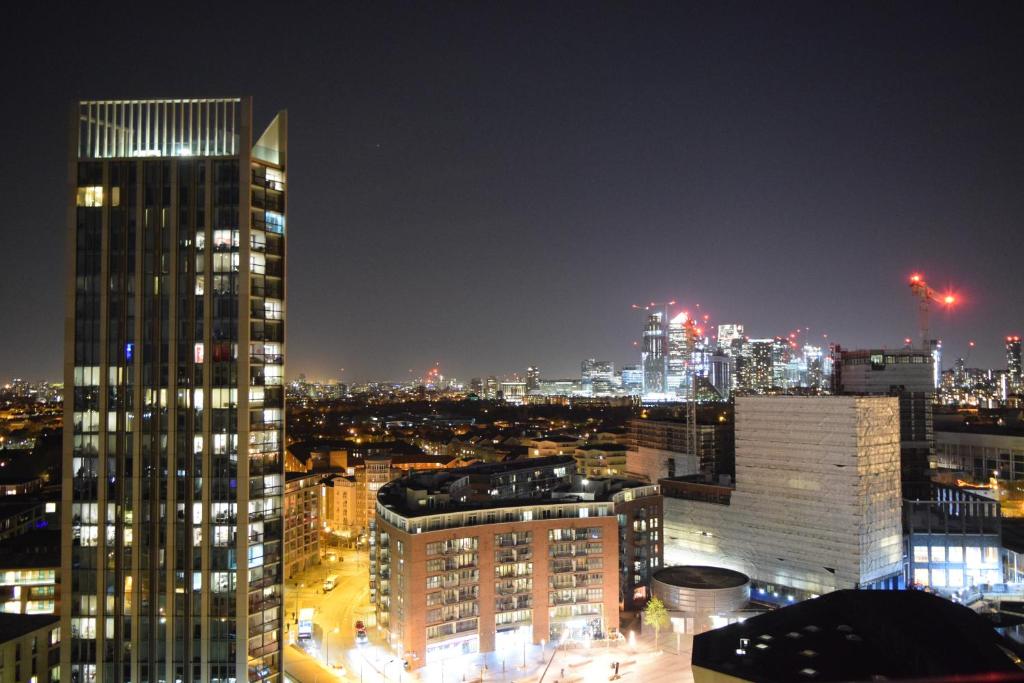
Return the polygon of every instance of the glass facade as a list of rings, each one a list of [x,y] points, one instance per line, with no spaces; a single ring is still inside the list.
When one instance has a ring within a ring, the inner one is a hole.
[[[281,680],[284,295],[285,219],[284,114],[278,116],[259,142],[279,151],[274,164],[248,152],[251,127],[249,99],[84,102],[77,106],[77,172],[71,233],[74,267],[70,289],[73,323],[66,336],[66,405],[71,405],[64,454],[71,480],[64,500],[65,576],[71,576],[69,596],[62,607],[68,635],[61,658],[72,682]],[[272,230],[265,214],[275,212]]]

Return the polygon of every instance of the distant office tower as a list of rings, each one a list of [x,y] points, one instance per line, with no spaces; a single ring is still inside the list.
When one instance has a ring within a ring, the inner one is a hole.
[[[643,343],[642,358],[644,377],[643,393],[648,394],[657,394],[666,392],[667,358],[666,354],[667,346],[665,323],[665,314],[659,311],[649,314],[643,335]]]
[[[632,364],[634,365],[626,365],[622,367],[621,382],[623,390],[629,392],[638,392],[643,390],[643,369],[641,365]]]
[[[728,352],[732,347],[734,340],[742,340],[744,337],[744,326],[741,324],[722,324],[718,326],[717,341],[718,345]]]
[[[484,388],[483,385],[483,381],[478,377],[473,377],[470,381],[470,391],[478,396],[482,396]]]
[[[711,355],[708,365],[708,381],[722,399],[728,400],[731,394],[733,378],[733,359],[725,353],[724,349],[718,348],[715,354]]]
[[[929,351],[919,349],[875,350],[846,350],[836,346],[835,393],[899,396],[901,450],[902,486],[908,498],[927,496],[929,475],[934,454],[933,423],[933,401],[934,397],[932,355]]]
[[[823,391],[827,389],[825,380],[822,348],[818,346],[806,345],[803,348],[803,357],[805,368],[804,385],[816,390]]]
[[[941,384],[942,362],[942,344],[941,340],[933,339],[930,342],[930,348],[932,357],[933,379],[933,390],[937,391]]]
[[[65,435],[63,448],[62,571],[69,592],[62,603],[61,679],[77,683],[133,681],[225,682],[283,679],[282,557],[284,474],[284,347],[287,118],[281,111],[254,145],[251,98],[80,102],[72,111],[68,219],[67,327],[65,333]]]
[[[687,328],[688,316],[686,312],[681,312],[668,322],[667,338],[668,342],[667,361],[666,392],[681,395],[688,395],[690,380],[688,367],[692,360],[693,351],[690,347]]]
[[[741,361],[738,365],[739,379],[738,389],[746,393],[765,393],[773,386],[774,374],[773,370],[774,366],[775,339],[754,339],[745,341],[742,345],[740,353]]]
[[[1022,357],[1021,336],[1007,336],[1006,340],[1007,374],[1010,393],[1020,393],[1024,384],[1024,374],[1022,374]]]
[[[539,367],[535,366],[531,366],[527,368],[526,377],[526,392],[535,392],[540,390],[540,378],[541,376]]]
[[[593,395],[606,395],[611,392],[615,381],[614,374],[614,364],[610,361],[599,361],[595,359],[586,359],[581,362],[581,384],[583,393]]]
[[[487,377],[484,387],[484,394],[487,399],[494,399],[498,397],[499,383],[496,376],[491,376]]]

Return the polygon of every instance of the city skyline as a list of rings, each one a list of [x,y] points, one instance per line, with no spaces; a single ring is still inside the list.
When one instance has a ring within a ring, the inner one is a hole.
[[[161,25],[157,9],[138,8],[113,18],[56,16],[22,8],[22,20],[48,29],[15,37],[15,49],[35,56],[9,87],[9,98],[22,104],[2,113],[9,138],[0,176],[21,200],[5,206],[8,240],[0,257],[0,285],[6,293],[2,310],[8,332],[0,376],[58,377],[60,364],[61,261],[52,248],[61,239],[64,146],[62,113],[71,99],[250,92],[271,111],[286,107],[306,123],[291,136],[302,192],[294,198],[293,220],[303,227],[293,245],[290,375],[401,380],[439,361],[448,374],[462,378],[537,364],[547,376],[570,375],[584,357],[630,362],[639,324],[629,304],[671,297],[700,304],[719,322],[743,322],[750,333],[768,336],[807,326],[848,347],[896,347],[917,333],[916,306],[906,289],[905,276],[920,269],[938,286],[955,285],[964,304],[950,317],[933,315],[934,336],[944,338],[946,367],[976,340],[969,365],[1003,367],[1002,337],[1024,330],[1024,302],[1005,284],[1019,246],[1022,93],[1014,86],[1021,49],[1012,32],[1022,9],[998,4],[983,12],[951,5],[818,7],[808,4],[736,12],[724,7],[641,6],[421,8],[332,8],[333,15],[282,16],[280,41],[273,51],[208,58],[200,47],[253,33],[228,7],[204,8],[208,21],[177,36],[175,57],[153,51],[134,25]],[[76,35],[106,31],[124,35],[128,45],[101,45],[72,58]],[[129,69],[123,60],[125,46],[137,53]]]

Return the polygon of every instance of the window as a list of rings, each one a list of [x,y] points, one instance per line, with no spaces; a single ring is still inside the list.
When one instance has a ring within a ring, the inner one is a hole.
[[[929,572],[927,568],[916,568],[914,571],[914,583],[920,585],[925,586],[929,585]]]
[[[964,559],[963,547],[957,546],[952,546],[947,548],[947,561],[951,563],[962,563]]]
[[[915,545],[913,549],[914,561],[916,563],[924,563],[928,562],[928,546],[920,545]]]
[[[977,568],[982,564],[981,559],[981,548],[977,547],[967,547],[965,556],[966,560],[966,564],[968,568]]]
[[[983,549],[983,563],[987,565],[992,565],[997,564],[999,560],[998,555],[998,549],[993,546],[988,546]]]
[[[946,554],[945,552],[945,548],[941,546],[931,546],[931,562],[946,562],[945,558]]]
[[[87,186],[78,188],[77,197],[77,206],[90,208],[95,207],[101,207],[103,204],[103,198],[104,194],[102,186]]]
[[[931,574],[931,585],[934,587],[946,587],[946,573],[945,569],[932,569]]]
[[[964,575],[962,569],[948,569],[948,586],[952,588],[958,588],[963,586],[964,582]]]
[[[285,226],[285,219],[283,215],[279,213],[271,211],[266,211],[265,214],[266,229],[271,232],[283,234]]]

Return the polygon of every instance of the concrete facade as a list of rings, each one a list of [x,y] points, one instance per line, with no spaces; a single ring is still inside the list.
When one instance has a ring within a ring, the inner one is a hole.
[[[739,570],[766,587],[781,587],[808,594],[820,594],[841,588],[864,587],[900,574],[901,565],[901,504],[898,402],[891,397],[745,397],[736,400],[736,487],[724,496],[720,486],[701,497],[699,484],[689,483],[679,492],[665,485],[666,564],[706,564]]]

